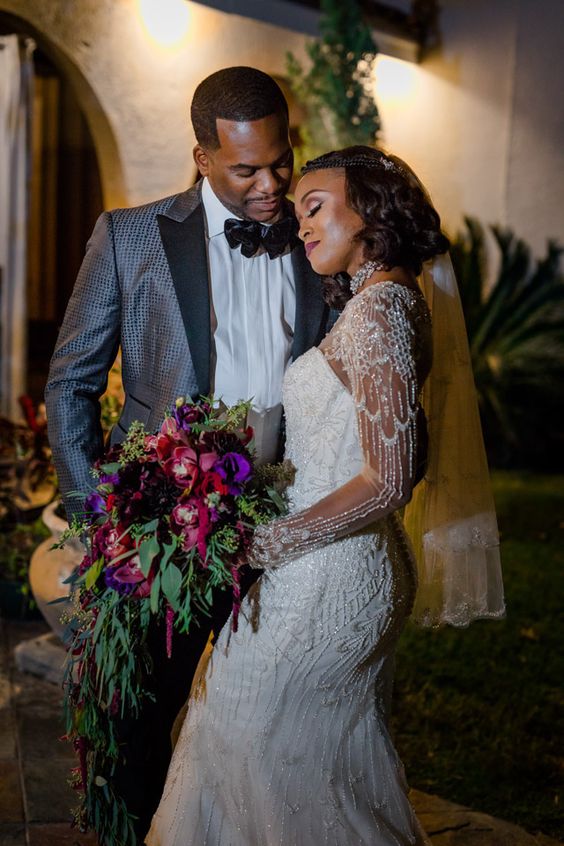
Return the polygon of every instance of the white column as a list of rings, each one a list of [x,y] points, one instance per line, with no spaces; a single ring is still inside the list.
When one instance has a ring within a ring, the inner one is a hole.
[[[30,127],[33,81],[32,53],[35,45],[30,39],[23,41],[14,35],[0,37],[0,285],[0,413],[13,419],[22,418],[18,399],[26,390],[27,314],[26,268],[30,162]]]

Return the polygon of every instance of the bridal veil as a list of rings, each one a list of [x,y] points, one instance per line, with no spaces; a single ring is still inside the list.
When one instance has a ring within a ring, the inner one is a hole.
[[[420,625],[431,626],[446,624],[465,627],[474,619],[504,617],[505,610],[497,524],[479,415],[463,312],[451,260],[447,253],[425,264],[419,280],[432,316],[433,366],[423,389],[422,402],[428,421],[429,437],[428,465],[424,480],[416,487],[411,501],[405,509],[404,522],[413,544],[418,564],[419,585],[413,616]]]

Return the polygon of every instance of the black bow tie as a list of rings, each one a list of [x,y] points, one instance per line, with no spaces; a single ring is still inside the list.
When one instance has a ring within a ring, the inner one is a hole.
[[[230,248],[237,248],[240,244],[242,255],[248,258],[254,255],[262,244],[271,259],[281,256],[289,245],[291,249],[298,243],[297,233],[298,229],[297,220],[291,215],[278,222],[268,226],[253,220],[226,219],[224,232]]]

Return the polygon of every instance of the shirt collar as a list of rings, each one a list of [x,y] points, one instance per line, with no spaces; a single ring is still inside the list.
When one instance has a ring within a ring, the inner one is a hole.
[[[224,232],[225,222],[228,218],[235,218],[240,219],[225,207],[214,192],[206,176],[202,181],[202,189],[201,194],[207,222],[207,227],[208,237],[211,238]]]

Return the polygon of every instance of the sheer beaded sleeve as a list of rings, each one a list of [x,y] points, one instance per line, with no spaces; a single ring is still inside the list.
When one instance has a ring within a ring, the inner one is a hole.
[[[382,282],[370,286],[351,300],[321,347],[326,359],[353,398],[356,410],[359,438],[364,460],[362,471],[336,490],[310,507],[290,516],[276,520],[257,530],[250,564],[256,567],[271,567],[300,556],[378,521],[409,502],[416,475],[417,427],[420,388],[430,368],[430,319],[422,294],[392,282]]]

